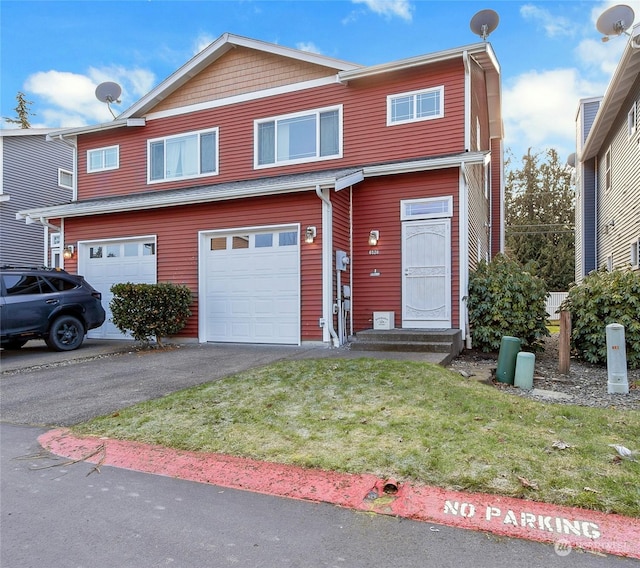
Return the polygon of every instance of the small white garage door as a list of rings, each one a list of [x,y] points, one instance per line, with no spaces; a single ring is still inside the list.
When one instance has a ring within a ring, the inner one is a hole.
[[[102,303],[107,315],[105,322],[101,327],[89,331],[87,336],[91,338],[106,339],[120,339],[130,337],[124,334],[112,323],[109,305],[113,296],[110,289],[113,284],[127,282],[156,284],[156,241],[154,236],[145,238],[85,243],[79,243],[79,249],[78,270],[93,287],[102,293]]]
[[[206,233],[201,235],[201,265],[200,294],[201,324],[205,341],[222,342],[286,344],[299,344],[300,326],[299,228],[295,227],[277,228],[227,233]]]

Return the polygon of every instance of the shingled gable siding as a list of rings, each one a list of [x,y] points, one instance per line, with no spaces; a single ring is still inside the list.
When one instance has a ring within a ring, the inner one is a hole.
[[[79,137],[78,169],[79,173],[79,199],[85,199],[219,183],[229,181],[297,173],[383,162],[464,152],[464,76],[462,63],[457,62],[433,65],[426,69],[413,69],[385,75],[384,81],[371,79],[355,81],[346,85],[335,84],[172,117],[150,120],[145,127],[124,128]],[[332,106],[343,104],[343,158],[309,163],[254,170],[254,152],[253,129],[255,119]],[[219,175],[150,185],[146,183],[147,167],[147,139],[213,127],[219,127]],[[444,85],[445,118],[386,127],[386,96],[391,94]],[[120,145],[120,169],[90,174],[86,174],[86,150],[107,145]]]
[[[309,225],[321,226],[321,202],[314,192],[290,194],[282,197],[267,197],[134,212],[123,214],[100,215],[89,218],[70,218],[65,221],[65,233],[67,242],[76,242],[86,240],[104,240],[142,235],[157,235],[157,277],[159,282],[170,282],[187,285],[193,292],[194,302],[191,308],[193,314],[180,336],[194,338],[198,337],[198,232],[210,230],[299,223],[303,229]],[[322,315],[321,238],[320,233],[314,244],[308,246],[301,238],[300,247],[301,255],[302,341],[322,341],[322,331],[317,324]],[[66,262],[66,268],[73,271],[78,268],[75,260]]]
[[[153,109],[153,113],[224,98],[287,85],[300,82],[336,76],[337,70],[305,62],[237,46],[169,96]]]
[[[395,311],[396,326],[400,328],[402,320],[402,262],[401,253],[402,245],[400,211],[400,200],[453,195],[454,213],[451,222],[452,327],[456,328],[459,324],[459,201],[459,171],[456,167],[444,170],[401,175],[366,180],[354,188],[353,203],[353,298],[355,331],[372,328],[372,311]],[[380,240],[377,249],[379,254],[369,256],[368,233],[374,229],[380,230]],[[377,277],[369,276],[375,269],[381,274]]]

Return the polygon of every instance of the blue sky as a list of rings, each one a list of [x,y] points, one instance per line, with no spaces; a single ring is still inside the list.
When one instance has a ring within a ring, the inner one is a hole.
[[[597,17],[616,2],[595,0],[531,1],[344,0],[334,1],[303,0],[293,1],[263,0],[216,1],[196,0],[63,1],[49,0],[3,0],[0,6],[0,53],[1,117],[15,117],[16,93],[21,90],[32,103],[32,127],[67,127],[111,121],[107,107],[94,98],[95,87],[102,81],[117,81],[123,88],[122,103],[113,107],[116,113],[123,111],[208,44],[226,32],[309,51],[360,64],[371,65],[472,44],[483,40],[472,33],[468,24],[475,13],[484,9],[496,10],[500,18],[499,26],[489,37],[502,70],[505,144],[519,158],[531,146],[535,152],[554,147],[564,159],[574,148],[574,122],[579,98],[603,95],[624,47],[624,37],[615,37],[605,44],[595,26]],[[622,0],[635,11],[637,23],[640,17],[640,0]],[[2,128],[12,127],[3,120]]]

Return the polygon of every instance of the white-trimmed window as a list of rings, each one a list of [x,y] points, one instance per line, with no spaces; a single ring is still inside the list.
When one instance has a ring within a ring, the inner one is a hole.
[[[439,118],[444,117],[444,86],[392,95],[387,96],[387,126],[393,125]]]
[[[637,102],[634,102],[628,114],[627,124],[628,126],[628,135],[630,139],[636,133],[637,129]]]
[[[87,172],[91,173],[96,172],[115,169],[119,168],[119,145],[89,150],[87,152]]]
[[[154,139],[148,141],[148,182],[153,183],[181,179],[218,175],[218,128],[211,129]]]
[[[58,169],[58,186],[69,189],[73,189],[73,172],[59,168]]]
[[[606,258],[606,268],[608,272],[612,272],[613,270],[613,254],[609,254]]]
[[[414,220],[434,218],[453,217],[453,200],[452,196],[444,196],[444,197],[404,200],[401,201],[401,220]]]
[[[640,236],[639,238],[631,242],[630,247],[630,263],[633,269],[640,269]]]
[[[342,106],[336,106],[258,120],[254,121],[255,167],[257,168],[338,158],[342,157]]]

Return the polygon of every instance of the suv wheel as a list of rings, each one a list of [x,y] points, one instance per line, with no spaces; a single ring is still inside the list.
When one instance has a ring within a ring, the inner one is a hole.
[[[45,341],[50,348],[56,351],[67,351],[77,349],[82,344],[85,332],[83,324],[78,318],[69,315],[65,315],[57,318],[51,326],[48,336]]]

